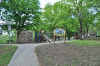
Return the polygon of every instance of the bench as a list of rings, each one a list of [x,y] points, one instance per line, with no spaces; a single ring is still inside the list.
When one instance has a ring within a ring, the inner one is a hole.
[[[11,40],[10,39],[10,43],[13,43],[15,41]],[[7,43],[9,43],[9,40],[7,40]]]

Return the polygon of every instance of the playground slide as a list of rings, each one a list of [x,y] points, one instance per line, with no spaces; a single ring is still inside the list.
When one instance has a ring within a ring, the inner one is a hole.
[[[46,35],[43,35],[44,38],[50,42],[53,40],[49,39]]]

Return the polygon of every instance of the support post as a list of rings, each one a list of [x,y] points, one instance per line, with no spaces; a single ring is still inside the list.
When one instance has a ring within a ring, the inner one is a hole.
[[[10,45],[10,29],[9,31],[9,47]]]
[[[64,45],[65,43],[65,34],[64,36]]]
[[[55,44],[55,33],[54,35],[54,46]]]
[[[8,28],[9,34],[9,47],[10,45],[10,36],[11,26],[9,24]]]
[[[66,31],[64,29],[58,28],[53,31],[54,35],[54,46],[55,44],[55,36],[64,36],[64,45],[65,43],[65,35]]]

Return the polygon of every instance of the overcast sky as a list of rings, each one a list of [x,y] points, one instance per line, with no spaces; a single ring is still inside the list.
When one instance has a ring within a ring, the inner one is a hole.
[[[59,0],[39,0],[41,4],[41,6],[40,4],[41,8],[44,8],[46,6],[44,5],[50,2],[53,4],[58,1],[61,1]]]

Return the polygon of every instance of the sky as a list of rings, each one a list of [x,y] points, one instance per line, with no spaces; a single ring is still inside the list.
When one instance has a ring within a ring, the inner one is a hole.
[[[44,5],[50,2],[52,3],[52,5],[56,2],[61,0],[39,0],[41,4],[40,3],[41,8],[44,8],[46,6]]]

